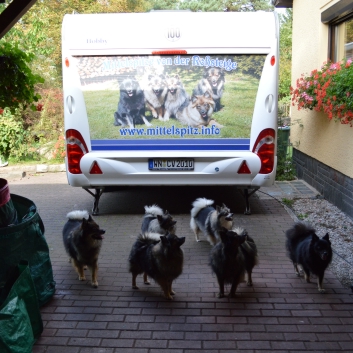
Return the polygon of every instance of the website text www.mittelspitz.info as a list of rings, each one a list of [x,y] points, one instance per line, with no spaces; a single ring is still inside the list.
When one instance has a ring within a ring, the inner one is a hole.
[[[139,128],[122,128],[119,130],[121,136],[166,136],[179,136],[182,138],[185,136],[196,136],[202,137],[200,136],[220,135],[221,129],[213,125],[209,127],[202,126],[201,128],[197,128],[189,126],[184,128],[180,128],[173,126],[169,127]]]

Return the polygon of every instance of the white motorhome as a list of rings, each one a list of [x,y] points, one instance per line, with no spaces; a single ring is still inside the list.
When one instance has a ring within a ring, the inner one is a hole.
[[[164,185],[233,185],[242,190],[247,202],[245,213],[250,213],[248,197],[262,186],[274,184],[276,170],[278,68],[279,62],[279,35],[277,14],[270,12],[228,13],[156,12],[146,13],[96,14],[65,15],[62,27],[62,50],[67,178],[71,186],[85,188],[94,198],[93,214],[98,213],[99,198],[105,190],[123,186]]]

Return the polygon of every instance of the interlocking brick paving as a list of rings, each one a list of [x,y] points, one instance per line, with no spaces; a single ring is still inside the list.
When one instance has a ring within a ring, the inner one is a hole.
[[[68,186],[65,173],[46,173],[41,175],[10,181],[10,191],[34,201],[44,222],[57,287],[53,299],[41,309],[44,331],[34,346],[33,353],[117,353],[159,353],[284,352],[353,352],[353,299],[350,290],[343,287],[330,271],[325,274],[324,285],[328,293],[319,294],[316,283],[307,283],[301,278],[297,278],[284,249],[284,231],[292,225],[293,221],[281,204],[272,197],[259,197],[255,194],[250,199],[252,215],[244,215],[245,203],[239,192],[230,187],[176,188],[164,186],[151,188],[132,188],[115,193],[103,194],[100,204],[100,215],[93,218],[106,230],[100,258],[98,276],[99,286],[96,290],[90,286],[90,276],[87,270],[87,281],[80,283],[63,249],[61,232],[67,213],[74,209],[92,209],[93,199],[85,190]],[[214,198],[217,204],[223,202],[234,211],[236,224],[247,229],[258,245],[260,263],[254,270],[253,279],[254,287],[247,287],[245,283],[239,285],[236,298],[217,298],[218,286],[208,264],[210,245],[206,242],[197,243],[189,227],[191,202],[198,197]],[[132,243],[139,232],[145,205],[155,203],[169,210],[177,221],[177,235],[187,237],[183,247],[185,258],[184,270],[173,286],[176,292],[175,299],[171,301],[165,300],[159,287],[152,281],[149,286],[143,284],[141,275],[137,278],[141,290],[132,290],[131,277],[127,270],[127,259]]]

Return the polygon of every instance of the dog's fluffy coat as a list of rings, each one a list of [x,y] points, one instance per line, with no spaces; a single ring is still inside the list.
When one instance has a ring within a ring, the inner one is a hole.
[[[200,241],[199,236],[200,231],[206,236],[211,245],[216,244],[219,239],[219,231],[223,228],[229,230],[232,228],[233,220],[233,213],[231,213],[229,208],[224,204],[220,207],[221,206],[211,207],[215,201],[204,198],[199,198],[192,203],[190,226],[193,231],[195,235],[196,241]]]
[[[207,91],[211,92],[213,99],[215,103],[214,112],[221,110],[221,105],[220,100],[223,94],[224,86],[225,82],[224,69],[216,68],[207,68],[204,72],[203,78],[199,82],[197,86],[194,90],[194,95],[202,95]]]
[[[193,127],[199,127],[203,126],[214,125],[218,127],[224,127],[219,124],[212,118],[212,114],[214,110],[215,103],[211,96],[210,92],[206,91],[203,95],[193,95],[188,105],[179,109],[176,115],[177,120],[183,124]]]
[[[258,264],[257,248],[254,240],[247,234],[246,230],[239,228],[235,228],[232,230],[223,229],[219,232],[221,241],[213,247],[210,253],[210,259],[209,263],[217,278],[219,286],[219,293],[216,295],[220,298],[224,297],[224,284],[231,284],[229,296],[234,298],[237,287],[240,282],[244,281],[245,273],[248,275],[247,285],[252,287],[252,271],[254,266]]]
[[[147,234],[139,236],[133,245],[129,257],[129,270],[132,274],[132,286],[134,289],[138,289],[136,282],[137,275],[144,273],[144,283],[148,284],[147,275],[155,280],[160,286],[164,294],[167,299],[173,299],[172,295],[176,294],[172,289],[172,282],[182,273],[184,256],[181,246],[185,241],[185,237],[179,237],[173,234],[168,234],[160,236],[160,240],[156,240],[155,235],[151,237]]]
[[[166,209],[165,211],[157,205],[150,206],[145,206],[145,213],[142,224],[141,229],[141,234],[150,233],[158,233],[162,235],[168,233],[175,234],[176,228],[176,222]]]
[[[164,122],[164,117],[165,109],[164,105],[168,89],[166,85],[165,78],[164,74],[149,74],[147,77],[147,82],[145,86],[144,91],[147,109],[151,111],[153,118],[158,119]]]
[[[171,75],[173,76],[166,75],[166,83],[168,90],[166,97],[165,104],[165,110],[164,121],[168,121],[171,116],[175,117],[179,109],[186,107],[189,103],[190,98],[185,90],[181,81],[178,75]]]
[[[119,82],[120,88],[120,95],[117,110],[114,114],[114,126],[127,126],[131,128],[134,128],[136,124],[145,124],[150,127],[151,125],[145,116],[145,98],[144,93],[139,84],[137,80],[133,77],[128,76]]]
[[[98,271],[98,258],[102,243],[103,235],[105,231],[99,227],[97,223],[92,218],[87,211],[73,211],[67,214],[68,220],[64,226],[63,231],[63,241],[65,249],[74,267],[78,274],[81,281],[85,280],[84,268],[86,264],[91,271],[92,278],[91,279],[91,285],[94,287],[98,287],[97,273]]]
[[[302,267],[306,281],[310,283],[310,275],[311,273],[317,276],[318,291],[324,293],[325,291],[322,285],[325,271],[332,259],[332,250],[328,232],[322,239],[317,236],[313,227],[303,222],[297,222],[294,226],[286,231],[286,249],[289,257],[293,263],[296,275],[300,276],[298,265]]]

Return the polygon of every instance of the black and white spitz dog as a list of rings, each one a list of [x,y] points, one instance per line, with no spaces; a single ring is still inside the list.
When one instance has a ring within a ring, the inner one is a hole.
[[[231,230],[227,230],[223,228],[219,233],[221,241],[213,247],[210,253],[210,261],[209,263],[213,271],[216,275],[219,286],[219,292],[217,297],[221,298],[224,297],[224,288],[225,284],[231,284],[231,287],[229,297],[234,297],[237,287],[244,280],[246,272],[248,276],[247,283],[248,286],[252,286],[252,271],[254,266],[258,264],[257,248],[254,240],[248,235],[246,230],[241,228],[234,228]]]
[[[220,207],[221,206],[211,207],[215,201],[204,198],[199,198],[192,203],[190,226],[193,231],[195,235],[196,241],[200,241],[199,236],[200,231],[206,236],[211,245],[214,245],[220,240],[219,235],[219,231],[223,228],[230,230],[233,224],[233,213],[231,213],[229,208],[224,204]]]
[[[176,228],[176,222],[166,209],[165,211],[157,205],[150,206],[145,206],[145,213],[142,224],[141,229],[141,234],[152,233],[157,233],[163,235],[167,233],[175,234]]]
[[[289,257],[293,263],[296,275],[301,276],[297,265],[300,265],[303,270],[305,279],[309,284],[310,280],[310,274],[313,274],[317,276],[318,291],[323,294],[325,291],[322,286],[325,271],[332,259],[332,250],[328,232],[323,238],[319,238],[316,234],[314,228],[303,222],[297,222],[294,226],[286,231],[286,249]]]
[[[128,76],[119,82],[120,88],[120,96],[118,104],[117,110],[114,114],[114,126],[120,126],[134,128],[136,124],[145,124],[149,126],[153,125],[145,118],[145,98],[144,93],[139,84],[137,80],[132,76]]]
[[[97,275],[98,269],[98,258],[102,244],[103,234],[105,234],[105,230],[101,229],[97,223],[92,218],[87,211],[73,211],[67,214],[68,220],[64,226],[63,231],[63,241],[65,249],[81,281],[85,280],[84,267],[87,266],[91,271],[92,278],[91,279],[91,285],[96,288],[98,285]]]

